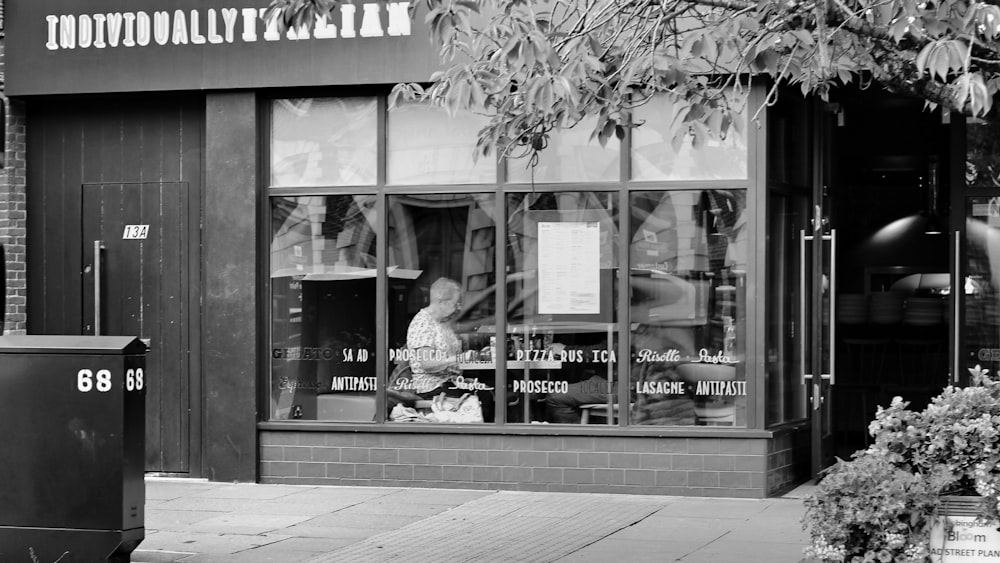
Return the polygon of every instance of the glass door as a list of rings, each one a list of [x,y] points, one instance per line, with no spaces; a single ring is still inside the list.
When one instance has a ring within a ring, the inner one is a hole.
[[[832,312],[836,310],[837,281],[836,268],[836,229],[832,228],[830,217],[830,202],[827,196],[827,187],[832,183],[832,133],[831,114],[817,105],[814,109],[814,121],[816,129],[814,133],[812,187],[812,218],[801,234],[802,253],[800,257],[803,270],[802,287],[802,352],[804,373],[802,382],[806,385],[811,425],[811,471],[814,477],[834,462],[835,443],[833,428],[831,396],[836,377],[834,344],[836,340],[835,323]]]
[[[1000,369],[1000,194],[970,196],[965,198],[965,213],[964,238],[959,231],[954,233],[956,263],[954,270],[952,287],[961,289],[954,293],[952,304],[955,326],[961,329],[955,331],[955,347],[957,352],[953,355],[952,382],[959,383],[968,381],[969,369],[978,365],[995,375]]]

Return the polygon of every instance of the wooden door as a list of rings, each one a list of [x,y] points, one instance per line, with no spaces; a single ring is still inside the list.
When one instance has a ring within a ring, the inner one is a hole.
[[[83,334],[138,336],[147,341],[150,349],[147,355],[146,450],[146,471],[187,474],[190,470],[191,414],[192,406],[193,340],[197,333],[193,324],[197,322],[199,241],[196,203],[191,201],[189,185],[185,182],[138,182],[134,183],[95,183],[82,185],[82,274]]]

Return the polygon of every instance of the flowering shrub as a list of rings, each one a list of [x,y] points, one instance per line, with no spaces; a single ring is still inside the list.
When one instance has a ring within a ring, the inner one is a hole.
[[[806,554],[824,561],[852,563],[926,561],[931,526],[938,512],[942,495],[978,495],[983,497],[979,517],[993,521],[1000,517],[1000,383],[989,378],[986,370],[977,366],[971,370],[971,386],[960,388],[949,386],[921,412],[909,411],[908,404],[897,396],[888,408],[879,408],[869,430],[875,441],[868,449],[856,453],[850,461],[838,460],[814,492],[805,502],[807,512],[802,523],[812,539]]]

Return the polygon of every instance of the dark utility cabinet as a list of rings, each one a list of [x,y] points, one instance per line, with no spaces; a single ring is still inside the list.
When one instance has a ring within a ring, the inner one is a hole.
[[[132,552],[144,538],[144,458],[145,392],[148,376],[145,372],[146,347],[139,338],[116,336],[30,336],[0,336],[0,533],[0,561],[80,563],[105,562],[128,563]]]

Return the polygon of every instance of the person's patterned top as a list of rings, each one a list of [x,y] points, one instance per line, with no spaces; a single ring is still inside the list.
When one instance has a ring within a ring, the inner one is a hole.
[[[406,346],[411,354],[410,366],[413,373],[412,384],[416,393],[424,393],[438,387],[456,375],[460,374],[458,367],[454,365],[433,373],[426,372],[421,365],[424,360],[441,360],[461,353],[461,343],[458,337],[449,326],[434,319],[425,308],[415,314],[408,327]]]

